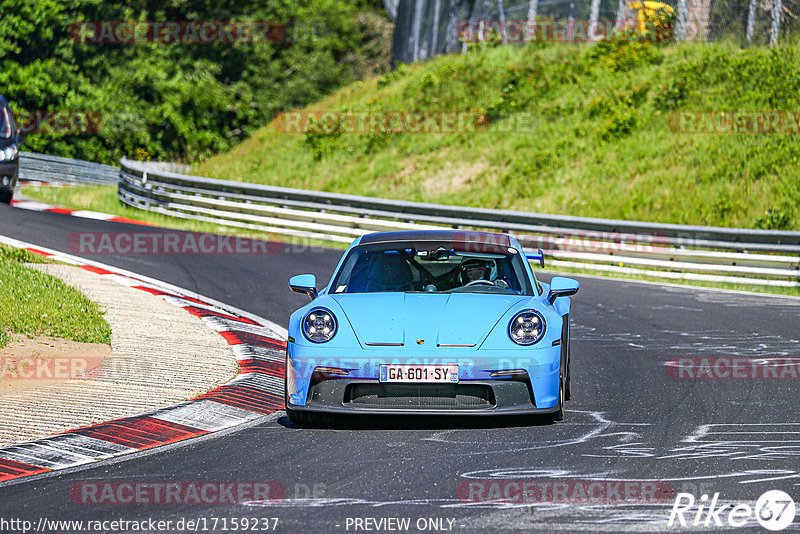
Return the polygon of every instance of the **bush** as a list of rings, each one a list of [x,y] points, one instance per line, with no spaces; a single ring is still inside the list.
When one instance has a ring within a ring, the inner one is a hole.
[[[614,72],[626,72],[646,63],[656,64],[663,60],[663,56],[655,46],[637,34],[628,31],[611,39],[599,41],[590,50],[588,55],[590,59]]]
[[[765,213],[765,214],[756,221],[756,227],[761,229],[780,230],[791,228],[793,218],[791,213],[782,209],[770,208]]]
[[[33,0],[22,8],[4,11],[0,35],[0,85],[15,114],[25,110],[87,112],[103,117],[99,132],[30,133],[24,149],[115,164],[121,156],[133,157],[144,149],[155,160],[197,161],[237,144],[284,109],[302,107],[359,77],[388,72],[390,64],[391,25],[377,2],[339,0],[299,0],[291,2],[265,2],[250,0],[223,3],[173,2],[147,2],[132,8],[129,2],[85,0]],[[278,43],[158,44],[99,44],[72,42],[69,25],[81,21],[269,20],[285,25],[286,37]]]

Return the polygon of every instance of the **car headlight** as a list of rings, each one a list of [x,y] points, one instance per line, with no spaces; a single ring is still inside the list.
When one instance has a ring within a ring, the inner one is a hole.
[[[11,145],[0,151],[0,158],[3,161],[9,161],[13,160],[16,156],[18,152],[17,145]]]
[[[524,310],[515,315],[509,324],[508,329],[509,337],[516,343],[520,345],[532,345],[539,341],[544,335],[546,329],[546,325],[543,316],[538,312],[534,310]]]
[[[323,343],[328,341],[333,338],[337,330],[337,322],[335,317],[330,310],[323,308],[317,308],[310,311],[303,320],[302,329],[306,338],[315,343]]]

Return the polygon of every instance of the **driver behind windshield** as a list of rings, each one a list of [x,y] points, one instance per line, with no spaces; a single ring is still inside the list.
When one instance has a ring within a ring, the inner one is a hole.
[[[460,267],[460,276],[461,284],[465,285],[478,280],[482,280],[491,281],[492,271],[495,270],[494,260],[468,259],[463,262]]]
[[[505,281],[497,277],[498,268],[495,261],[488,259],[473,259],[466,259],[461,265],[459,275],[462,286],[466,286],[472,284],[480,280],[485,280],[488,285],[494,285],[505,289],[509,287]]]
[[[332,283],[333,293],[406,292],[473,292],[477,293],[502,292],[531,293],[531,288],[524,286],[524,256],[516,251],[504,255],[500,253],[478,253],[460,252],[434,243],[423,247],[406,246],[388,247],[384,244],[362,245],[354,248],[347,257]]]

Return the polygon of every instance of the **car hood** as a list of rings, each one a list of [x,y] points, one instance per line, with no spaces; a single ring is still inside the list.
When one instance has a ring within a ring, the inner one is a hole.
[[[404,349],[428,349],[441,345],[479,346],[506,311],[520,302],[531,298],[526,296],[467,293],[434,294],[428,293],[367,293],[330,295],[341,307],[362,346],[396,345],[403,344]]]

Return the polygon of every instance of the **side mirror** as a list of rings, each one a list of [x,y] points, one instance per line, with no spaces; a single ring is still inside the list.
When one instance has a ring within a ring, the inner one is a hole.
[[[289,287],[294,292],[307,294],[311,300],[314,300],[318,294],[316,287],[316,277],[312,274],[301,274],[292,277],[289,281]]]
[[[553,277],[550,282],[550,287],[547,299],[551,304],[554,303],[555,299],[559,297],[572,295],[578,292],[579,288],[579,281],[565,277]]]
[[[528,255],[528,259],[538,261],[541,267],[541,268],[545,268],[544,255],[541,249],[538,249],[536,253],[531,253]]]

